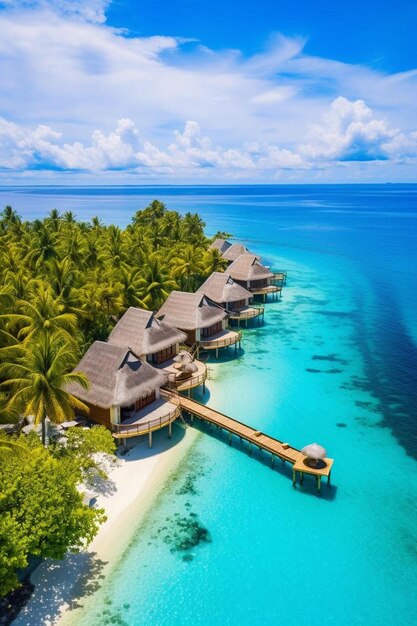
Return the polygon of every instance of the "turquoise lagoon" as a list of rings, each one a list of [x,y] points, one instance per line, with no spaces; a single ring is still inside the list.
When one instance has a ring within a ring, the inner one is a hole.
[[[269,456],[256,452],[250,457],[244,444],[227,445],[227,437],[200,426],[201,433],[184,461],[172,475],[131,542],[82,615],[77,614],[77,625],[125,624],[131,626],[221,626],[326,624],[411,625],[417,621],[417,535],[416,314],[417,186],[304,187],[274,187],[147,189],[109,194],[104,190],[79,194],[86,217],[99,212],[111,200],[118,209],[107,218],[124,224],[130,211],[153,197],[163,198],[171,208],[200,211],[207,223],[207,233],[224,228],[246,243],[276,269],[287,268],[289,279],[281,300],[267,305],[264,326],[245,329],[242,353],[235,359],[233,350],[212,361],[212,376],[205,400],[222,411],[300,447],[315,440],[324,445],[335,462],[331,488],[324,485],[318,498],[313,481],[306,478],[303,487],[292,488],[290,469],[279,462],[272,471]],[[68,191],[53,198],[36,191],[33,205],[39,212],[52,206],[67,208],[74,199]]]

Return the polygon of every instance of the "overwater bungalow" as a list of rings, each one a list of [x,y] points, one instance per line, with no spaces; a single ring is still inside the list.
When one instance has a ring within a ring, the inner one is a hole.
[[[213,272],[201,286],[198,291],[204,294],[214,302],[228,311],[229,318],[237,321],[239,326],[241,321],[246,321],[256,318],[260,319],[264,314],[264,307],[252,304],[253,294],[248,290],[233,280],[228,272]]]
[[[186,342],[188,346],[194,346],[198,356],[201,349],[208,350],[215,350],[218,357],[218,349],[234,345],[236,350],[241,340],[241,333],[228,329],[228,314],[225,309],[214,302],[203,293],[199,292],[193,293],[173,291],[155,316],[167,324],[178,328],[187,334]]]
[[[253,254],[247,247],[239,243],[235,243],[230,246],[221,256],[230,263],[234,262],[237,258],[243,254]],[[254,255],[258,259],[261,257]]]
[[[282,286],[273,284],[275,275],[267,268],[261,264],[257,256],[253,254],[246,253],[241,255],[227,268],[227,272],[233,279],[236,282],[248,290],[254,295],[261,295],[265,303],[268,294],[276,295],[282,292]]]
[[[167,382],[167,375],[140,358],[129,348],[95,340],[74,370],[82,372],[87,376],[89,383],[88,389],[83,389],[77,384],[73,383],[67,387],[67,391],[77,397],[89,407],[89,419],[96,423],[104,425],[112,431],[115,438],[120,439],[147,434],[149,439],[149,444],[151,448],[153,432],[167,426],[171,437],[172,422],[181,414],[179,404],[172,398],[164,397],[164,392],[160,390]]]
[[[230,248],[232,244],[226,240],[220,238],[216,238],[209,247],[211,249],[216,249],[222,254],[226,252],[228,248]]]
[[[181,391],[204,385],[207,377],[207,366],[192,357],[178,361],[177,357],[180,349],[180,344],[184,344],[187,338],[187,334],[170,325],[156,318],[153,312],[131,306],[116,324],[108,338],[108,343],[122,347],[128,347],[143,360],[160,369],[168,375],[168,388]]]

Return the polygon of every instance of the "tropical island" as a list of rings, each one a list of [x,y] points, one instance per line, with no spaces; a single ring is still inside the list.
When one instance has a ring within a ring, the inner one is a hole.
[[[281,292],[286,276],[282,273],[275,275],[243,245],[226,241],[232,235],[220,232],[207,239],[200,215],[169,210],[157,200],[135,214],[127,229],[105,225],[96,217],[87,223],[78,221],[70,211],[61,215],[55,209],[44,219],[25,223],[9,205],[2,211],[0,223],[1,251],[0,378],[0,463],[2,467],[0,534],[2,549],[0,559],[0,596],[11,620],[33,590],[28,576],[43,558],[62,559],[68,553],[82,551],[93,539],[107,516],[103,508],[91,506],[100,483],[105,485],[116,462],[116,443],[122,452],[128,438],[146,435],[151,448],[153,431],[166,427],[171,437],[173,423],[182,413],[175,396],[201,386],[205,390],[208,356],[231,347],[237,352],[241,342],[240,324],[263,319],[265,307],[252,301],[256,294],[264,300]]]

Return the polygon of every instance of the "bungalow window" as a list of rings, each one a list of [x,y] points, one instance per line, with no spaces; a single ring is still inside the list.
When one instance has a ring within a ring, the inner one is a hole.
[[[135,402],[135,410],[137,411],[153,402],[156,398],[156,397],[155,389],[153,392],[139,399]]]
[[[223,327],[221,321],[209,327],[205,328],[202,329],[201,334],[202,338],[205,338],[215,334],[221,332]]]
[[[259,280],[251,281],[250,286],[253,289],[266,287],[268,283],[267,284],[267,279],[263,279]]]
[[[238,300],[240,301],[231,302],[230,305],[230,310],[233,310],[243,308],[245,305],[245,300]]]
[[[152,354],[151,357],[150,362],[155,364],[159,364],[168,360],[172,358],[176,355],[176,345],[174,344],[157,352]]]

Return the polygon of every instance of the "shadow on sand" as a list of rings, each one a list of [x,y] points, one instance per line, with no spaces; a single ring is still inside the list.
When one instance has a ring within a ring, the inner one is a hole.
[[[84,552],[76,554],[69,554],[64,560],[60,561],[49,559],[41,564],[32,575],[32,579],[35,589],[32,600],[36,598],[36,602],[29,602],[28,606],[22,610],[17,619],[13,622],[14,626],[45,626],[45,624],[55,624],[60,614],[60,606],[66,603],[71,611],[82,606],[81,600],[97,592],[101,586],[104,579],[103,569],[106,563],[98,558],[95,553]],[[53,576],[54,583],[51,587],[51,572]]]

